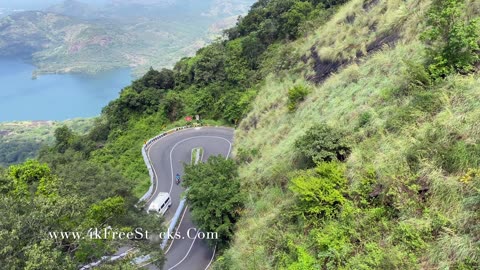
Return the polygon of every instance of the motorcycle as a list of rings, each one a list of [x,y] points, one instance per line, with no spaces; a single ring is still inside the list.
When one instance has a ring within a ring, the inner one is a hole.
[[[176,176],[176,184],[178,185],[180,182],[180,176],[178,173]]]

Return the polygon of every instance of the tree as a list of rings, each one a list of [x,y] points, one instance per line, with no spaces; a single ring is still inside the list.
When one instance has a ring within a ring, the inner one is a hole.
[[[250,69],[257,69],[260,62],[259,56],[265,51],[266,47],[265,46],[257,36],[256,34],[251,34],[243,39],[242,42],[242,47],[243,55],[249,64]]]
[[[29,195],[29,193],[34,193],[37,189],[40,181],[41,183],[41,189],[47,186],[50,186],[50,183],[53,182],[52,178],[51,171],[47,164],[42,164],[35,160],[27,160],[25,163],[17,165],[10,166],[8,170],[8,177],[12,180],[13,186],[13,192],[16,196],[20,197],[24,197]]]
[[[137,80],[132,83],[132,87],[135,91],[139,93],[143,91],[147,88],[163,89],[164,90],[173,89],[175,85],[174,72],[171,70],[165,68],[160,71],[154,70],[151,66],[149,70],[141,79]]]
[[[174,65],[174,75],[175,83],[177,88],[182,88],[186,87],[192,83],[194,79],[194,74],[193,67],[197,59],[196,57],[184,57]]]
[[[325,124],[317,124],[309,129],[303,136],[296,140],[295,145],[297,149],[308,161],[310,165],[314,165],[316,163],[334,161],[342,161],[346,159],[351,150],[348,142],[342,132]]]
[[[96,222],[101,224],[106,222],[114,216],[118,216],[124,214],[126,209],[125,206],[125,200],[121,197],[118,196],[114,197],[108,198],[102,201],[91,206],[88,212],[88,217]]]
[[[279,29],[279,24],[276,20],[269,18],[265,20],[259,25],[258,35],[261,40],[266,44],[271,44],[275,42],[275,40],[277,40],[279,36],[281,31]]]
[[[283,24],[284,25],[283,30],[285,32],[285,36],[294,38],[298,37],[299,33],[298,29],[299,29],[300,24],[304,22],[308,18],[309,13],[313,11],[313,7],[311,3],[298,1],[293,6],[290,10],[282,15],[281,19],[284,21]]]
[[[479,60],[478,52],[480,48],[478,43],[480,39],[480,19],[476,19],[470,20],[466,19],[464,14],[465,6],[463,0],[434,0],[428,14],[427,21],[428,28],[422,35],[422,39],[426,44],[429,57],[428,69],[434,78],[441,78],[453,72],[470,72],[473,68],[473,64]]]
[[[52,241],[48,240],[43,240],[39,243],[36,243],[30,248],[26,250],[25,254],[26,258],[25,265],[25,270],[35,270],[40,269],[44,270],[67,269],[75,269],[75,266],[68,257],[64,257],[61,252],[54,247]]]
[[[192,218],[204,232],[217,232],[219,237],[218,244],[220,248],[224,248],[233,235],[234,226],[240,215],[240,210],[243,206],[244,197],[240,189],[240,183],[238,177],[236,163],[232,160],[227,160],[221,156],[215,156],[209,158],[208,162],[195,165],[187,165],[185,169],[184,184],[188,189],[186,196],[187,202],[191,206]]]
[[[194,82],[202,86],[217,81],[223,81],[226,79],[225,66],[225,58],[226,52],[224,45],[220,43],[215,43],[211,45],[200,50],[196,57],[199,59],[195,62],[194,69]]]
[[[71,129],[64,125],[64,126],[57,128],[54,133],[55,139],[56,141],[55,148],[58,152],[63,153],[71,144],[74,138],[74,135]]]
[[[227,76],[228,82],[243,85],[247,84],[250,77],[250,71],[247,60],[243,56],[242,39],[236,39],[238,40],[229,41],[226,46],[227,51],[226,52],[225,69]]]
[[[183,114],[184,104],[183,104],[181,96],[177,93],[173,91],[168,93],[165,97],[163,101],[163,110],[168,119],[173,122],[174,121],[180,118]]]

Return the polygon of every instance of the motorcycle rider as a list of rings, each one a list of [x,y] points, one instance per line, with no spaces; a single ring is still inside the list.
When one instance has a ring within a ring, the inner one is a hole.
[[[180,182],[180,175],[178,172],[176,175],[176,184],[178,185]]]

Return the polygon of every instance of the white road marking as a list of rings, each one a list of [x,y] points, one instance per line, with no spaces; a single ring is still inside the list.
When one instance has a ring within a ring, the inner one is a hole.
[[[209,268],[212,263],[216,253],[216,245],[214,248],[213,254],[209,263],[206,267],[205,270],[207,270]]]
[[[170,152],[171,178],[171,184],[169,194],[170,194],[173,188],[174,177],[173,172],[173,166],[172,155],[173,151],[179,144],[184,142],[190,140],[198,138],[211,138],[220,139],[226,141],[229,145],[229,149],[227,153],[226,159],[228,159],[230,155],[232,148],[232,142],[222,137],[216,136],[210,136],[204,135],[206,136],[196,136],[185,139],[176,143],[172,148]],[[152,195],[156,194],[158,187],[158,177],[150,157],[150,149],[161,140],[158,140],[151,144],[147,151],[147,155],[149,159],[156,181],[155,189]],[[179,262],[169,269],[170,270],[176,267],[182,263],[188,256],[198,235],[198,231],[197,234],[189,249],[183,259]],[[184,212],[180,221],[177,226],[176,233],[178,230],[182,222],[188,207],[188,205],[186,205]],[[213,260],[215,255],[216,247],[215,247],[212,258],[209,263],[205,269],[209,268]],[[165,253],[166,256],[172,245],[175,239],[173,239]],[[147,201],[148,203],[154,196]],[[145,266],[151,264],[152,262],[148,264],[144,265]]]
[[[174,178],[172,155],[172,154],[175,148],[180,144],[185,142],[186,141],[199,138],[211,138],[220,139],[225,141],[228,142],[229,146],[229,150],[227,154],[227,159],[229,155],[231,150],[232,144],[230,141],[222,137],[216,136],[195,136],[193,137],[187,138],[176,143],[172,148],[170,152],[170,156],[171,174],[171,184],[169,192],[170,194],[173,188]]]
[[[182,263],[188,256],[198,236],[198,231],[197,234],[195,236],[194,240],[193,240],[191,245],[188,251],[187,250],[187,254],[176,264],[167,270],[171,270],[173,269]]]
[[[182,223],[183,219],[188,208],[188,204],[186,207],[185,205],[184,214],[183,212],[182,217],[179,223],[179,224],[176,229],[175,234],[177,233],[179,228],[180,228],[180,224]],[[164,254],[166,255],[170,249],[173,244],[173,243],[175,239],[174,237],[171,242],[169,246],[165,252]]]

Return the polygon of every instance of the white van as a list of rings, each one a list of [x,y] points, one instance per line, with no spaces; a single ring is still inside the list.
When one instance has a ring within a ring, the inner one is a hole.
[[[150,205],[148,209],[148,212],[156,212],[160,214],[160,215],[164,215],[164,214],[172,204],[171,199],[169,193],[164,192],[160,192],[154,200]]]

